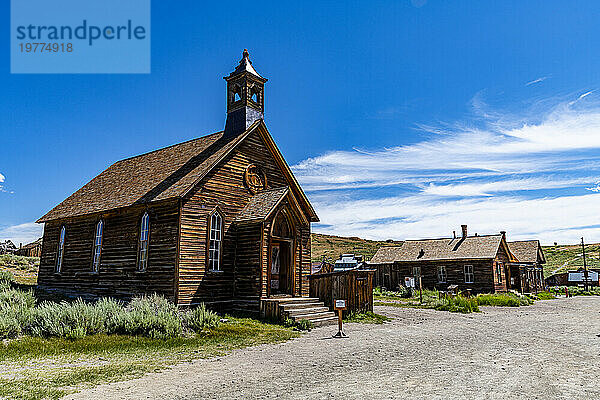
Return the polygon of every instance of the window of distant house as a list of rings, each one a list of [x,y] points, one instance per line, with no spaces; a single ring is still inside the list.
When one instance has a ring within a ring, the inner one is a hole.
[[[56,261],[55,272],[59,273],[61,272],[64,252],[64,247],[66,230],[65,226],[62,226],[60,232],[58,245],[57,252],[57,257]]]
[[[464,268],[464,275],[465,283],[473,283],[474,281],[474,277],[473,266],[471,265],[465,265]]]
[[[497,263],[496,266],[496,271],[497,281],[498,283],[502,283],[502,270],[503,264],[501,263]]]
[[[215,211],[210,217],[209,238],[208,269],[212,271],[220,271],[222,266],[221,264],[222,258],[222,247],[223,225],[223,219],[219,211]]]
[[[103,229],[104,224],[102,219],[97,223],[96,227],[94,241],[93,259],[92,268],[93,272],[98,272],[99,270],[101,254],[102,247]]]
[[[413,267],[413,276],[417,277],[421,275],[421,267],[419,266],[417,267]]]
[[[140,228],[139,242],[138,247],[138,271],[146,271],[148,262],[149,231],[149,216],[148,212],[145,212],[141,219]]]
[[[447,279],[446,267],[444,266],[438,266],[437,276],[438,278],[438,282],[441,283],[446,283]]]

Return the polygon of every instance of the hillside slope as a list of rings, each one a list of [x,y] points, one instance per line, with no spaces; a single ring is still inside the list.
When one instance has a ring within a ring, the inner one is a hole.
[[[388,246],[398,246],[402,244],[402,241],[375,241],[353,237],[344,237],[314,233],[311,235],[312,257],[312,261],[315,262],[321,261],[324,257],[329,261],[333,261],[339,258],[340,254],[345,253],[352,253],[362,255],[369,261],[379,247]]]
[[[542,246],[547,262],[544,268],[544,275],[548,276],[554,273],[558,273],[583,267],[583,262],[582,249],[580,245],[560,245],[556,246]],[[600,244],[590,244],[585,246],[586,256],[586,263],[589,268],[600,268]]]

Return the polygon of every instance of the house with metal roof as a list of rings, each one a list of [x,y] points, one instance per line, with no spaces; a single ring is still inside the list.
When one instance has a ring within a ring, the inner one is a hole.
[[[373,286],[381,286],[393,290],[397,289],[407,277],[414,277],[417,286],[420,278],[423,288],[445,290],[452,285],[457,285],[460,290],[470,290],[474,293],[500,292],[509,290],[510,274],[507,264],[518,261],[510,250],[506,240],[505,232],[493,235],[468,235],[467,226],[462,224],[462,235],[446,238],[415,240],[407,240],[399,247],[381,247],[369,262],[369,268],[376,270]]]

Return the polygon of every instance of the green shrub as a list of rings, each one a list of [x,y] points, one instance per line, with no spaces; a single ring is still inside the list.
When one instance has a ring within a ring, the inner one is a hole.
[[[305,319],[301,319],[297,321],[296,322],[296,326],[295,326],[298,330],[307,331],[305,330],[310,330],[314,328],[314,324],[309,320]]]
[[[153,295],[134,298],[126,308],[126,312],[122,314],[117,327],[117,333],[146,336],[151,338],[162,339],[180,336],[183,331],[183,326],[180,315],[176,306],[163,297],[153,294]]]
[[[219,315],[214,312],[206,309],[204,302],[197,307],[185,314],[185,318],[186,326],[191,330],[195,332],[200,332],[205,329],[209,329],[217,327],[220,321]]]
[[[570,295],[575,296],[591,296],[593,295],[600,296],[600,287],[589,287],[588,292],[585,291],[584,287],[572,286],[556,286],[548,288],[548,292],[557,295],[565,295],[565,288],[568,288]]]
[[[442,304],[438,305],[435,309],[442,311],[448,311],[453,312],[466,313],[479,312],[478,302],[476,298],[469,298],[461,296],[448,296],[442,300]]]
[[[477,296],[477,301],[480,306],[489,306],[510,307],[514,307],[525,306],[533,304],[533,300],[525,296],[520,296],[513,293],[497,293],[493,294],[481,294]]]
[[[8,284],[9,285],[15,282],[15,279],[13,274],[9,271],[4,270],[0,270],[0,283]]]
[[[294,328],[298,330],[309,330],[313,329],[314,325],[310,320],[303,319],[296,321],[290,318],[286,318],[283,323],[284,326]]]
[[[557,298],[554,295],[547,291],[542,291],[544,292],[538,292],[537,297],[540,300],[549,300]]]

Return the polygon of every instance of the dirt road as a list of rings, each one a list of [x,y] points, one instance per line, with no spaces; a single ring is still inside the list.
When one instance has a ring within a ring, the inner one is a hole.
[[[393,322],[382,325],[347,324],[348,339],[330,339],[334,327],[319,328],[298,339],[278,345],[267,345],[237,351],[228,356],[179,365],[168,371],[149,375],[137,380],[101,386],[78,394],[70,398],[158,399],[416,399],[600,399],[600,297],[577,298],[538,302],[533,306],[514,309],[504,308],[484,308],[482,313],[465,315],[427,310],[416,310],[379,307],[376,311],[395,318]]]

